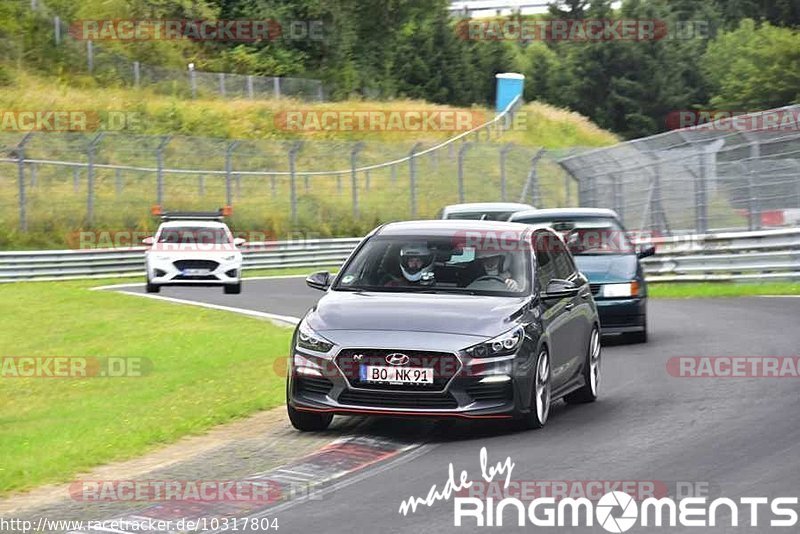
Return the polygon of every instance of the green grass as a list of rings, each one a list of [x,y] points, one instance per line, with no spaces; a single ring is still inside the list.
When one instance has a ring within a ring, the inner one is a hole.
[[[764,295],[800,295],[800,282],[778,282],[744,283],[709,282],[711,283],[649,283],[648,288],[649,295],[653,298],[703,298],[738,297]]]
[[[283,402],[284,377],[276,360],[287,355],[291,331],[264,321],[218,311],[171,304],[109,292],[86,290],[103,282],[95,281],[5,284],[0,286],[0,314],[4,318],[0,336],[0,356],[139,357],[149,359],[153,371],[141,377],[111,378],[0,378],[0,495],[51,482],[67,481],[78,472],[103,463],[135,457],[153,448],[253,412],[277,406]]]

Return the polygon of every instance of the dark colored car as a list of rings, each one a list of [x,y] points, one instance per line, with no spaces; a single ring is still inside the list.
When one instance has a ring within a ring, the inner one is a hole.
[[[589,208],[540,209],[515,213],[510,219],[515,222],[550,227],[564,235],[580,271],[588,277],[600,316],[603,334],[621,334],[629,341],[641,343],[646,342],[648,334],[647,313],[647,287],[640,259],[656,253],[653,246],[637,247],[632,243],[617,214],[613,210]]]
[[[517,419],[534,429],[546,423],[551,401],[560,398],[577,403],[595,401],[600,377],[600,350],[599,319],[588,281],[577,269],[562,238],[551,230],[503,222],[441,220],[393,223],[377,228],[361,242],[335,278],[322,271],[307,278],[308,285],[327,292],[299,324],[293,336],[287,392],[288,415],[295,428],[306,431],[326,429],[335,414],[453,417],[472,419]]]

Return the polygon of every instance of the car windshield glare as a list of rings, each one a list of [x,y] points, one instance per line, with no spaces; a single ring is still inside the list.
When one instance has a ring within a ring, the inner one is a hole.
[[[635,254],[635,249],[626,232],[614,218],[582,218],[567,220],[520,220],[515,222],[551,227],[562,235],[570,251],[574,255],[628,254]]]
[[[522,240],[504,241],[500,247],[495,240],[493,247],[484,247],[478,244],[467,244],[456,236],[379,236],[370,237],[347,264],[334,285],[332,290],[349,291],[449,293],[458,294],[500,296],[520,296],[528,293],[531,286],[530,275],[530,252]]]
[[[196,227],[173,227],[171,228],[163,228],[158,238],[158,243],[189,245],[198,244],[204,245],[211,244],[227,244],[231,241],[224,229],[220,228]]]

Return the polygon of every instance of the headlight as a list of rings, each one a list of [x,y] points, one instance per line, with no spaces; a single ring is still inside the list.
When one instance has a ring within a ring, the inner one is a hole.
[[[520,346],[524,338],[524,330],[521,326],[490,340],[466,349],[466,352],[471,356],[477,358],[482,358],[502,356],[513,354]]]
[[[317,352],[327,353],[333,348],[333,344],[325,339],[309,327],[304,322],[300,324],[297,336],[297,346],[301,348]]]
[[[609,284],[603,285],[602,294],[603,297],[612,298],[620,298],[638,296],[639,290],[638,283],[636,280],[629,283],[619,284]]]

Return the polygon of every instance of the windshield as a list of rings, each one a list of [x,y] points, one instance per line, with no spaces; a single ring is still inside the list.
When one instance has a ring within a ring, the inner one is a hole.
[[[630,254],[635,254],[634,247],[625,231],[616,219],[612,218],[599,217],[597,218],[562,219],[533,219],[517,220],[513,222],[548,226],[561,233],[564,239],[573,255]]]
[[[481,250],[486,247],[469,246],[451,236],[426,237],[422,236],[374,236],[363,245],[341,273],[332,289],[346,291],[452,293],[499,296],[519,296],[528,293],[531,286],[529,250],[518,242],[511,244],[505,242],[502,250]]]
[[[158,243],[175,244],[200,244],[204,245],[209,244],[230,244],[230,239],[225,229],[221,228],[197,227],[188,227],[177,227],[163,228],[158,238]]]

